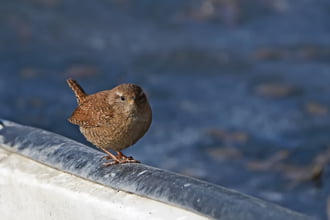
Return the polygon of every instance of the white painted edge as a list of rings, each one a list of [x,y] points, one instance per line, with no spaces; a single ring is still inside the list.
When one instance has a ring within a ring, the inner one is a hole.
[[[173,219],[184,220],[189,219],[198,220],[207,218],[180,208],[133,194],[117,190],[61,171],[47,166],[15,153],[5,150],[0,145],[0,220],[61,220],[89,220],[93,219],[102,220],[112,220],[129,219],[140,220],[153,219],[157,220],[166,219]]]

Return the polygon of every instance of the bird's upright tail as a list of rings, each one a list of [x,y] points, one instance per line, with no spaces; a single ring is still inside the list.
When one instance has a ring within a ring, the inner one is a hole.
[[[87,93],[85,93],[85,92],[82,88],[75,80],[71,79],[67,79],[67,82],[69,86],[73,91],[74,92],[77,99],[78,104],[82,102],[85,98],[86,96],[87,98]]]

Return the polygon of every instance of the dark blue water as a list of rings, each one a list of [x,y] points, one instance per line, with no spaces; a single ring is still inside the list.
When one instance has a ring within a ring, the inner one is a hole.
[[[327,155],[330,144],[330,2],[326,0],[275,1],[245,0],[228,1],[220,0],[158,1],[102,0],[97,2],[84,0],[35,0],[31,1],[1,0],[0,8],[0,117],[53,131],[87,144],[77,128],[66,121],[76,105],[74,96],[64,81],[69,77],[75,78],[90,93],[111,88],[119,83],[130,82],[139,84],[147,91],[154,113],[154,121],[148,134],[135,145],[124,152],[148,164],[192,176],[241,191],[326,220],[326,209],[330,188],[329,158],[324,161],[319,178],[312,180],[309,167],[320,154]],[[267,164],[259,163],[263,170],[251,167],[252,162],[267,161],[283,150],[288,150],[288,156],[282,161],[267,168]],[[294,178],[289,176],[302,172],[308,177]]]

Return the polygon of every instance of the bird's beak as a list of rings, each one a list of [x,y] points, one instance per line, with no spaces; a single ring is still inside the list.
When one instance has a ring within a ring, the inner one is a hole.
[[[135,100],[133,99],[129,99],[128,102],[130,104],[134,104],[135,102]]]

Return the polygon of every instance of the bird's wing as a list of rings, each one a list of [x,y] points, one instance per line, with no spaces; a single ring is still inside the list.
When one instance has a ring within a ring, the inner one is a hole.
[[[87,127],[94,127],[107,126],[111,125],[111,121],[113,117],[113,109],[111,105],[107,105],[105,101],[101,100],[93,100],[93,102],[85,102],[79,105],[72,114],[71,116],[68,120],[72,123],[80,126]]]

